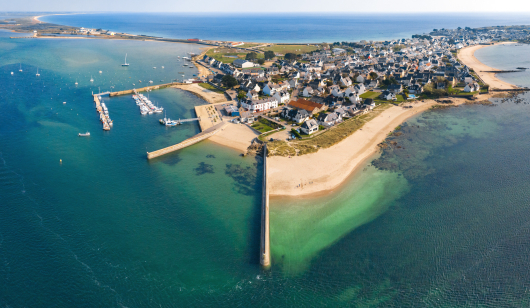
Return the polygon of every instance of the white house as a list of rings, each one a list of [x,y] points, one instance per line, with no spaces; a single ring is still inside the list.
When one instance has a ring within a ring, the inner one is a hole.
[[[475,92],[480,90],[480,86],[475,82],[470,83],[466,84],[465,89],[464,87],[464,92]]]
[[[355,80],[357,81],[355,82],[364,83],[365,81],[365,80],[364,76],[360,75],[358,75]]]
[[[263,89],[263,93],[267,95],[272,96],[277,92],[280,90],[280,86],[271,82],[267,83]]]
[[[314,92],[312,88],[308,86],[304,88],[302,96],[303,95],[305,97],[310,97],[312,96]]]
[[[361,95],[366,92],[366,88],[365,88],[364,84],[361,83],[356,85],[355,84],[354,88],[358,95]]]
[[[306,121],[301,125],[301,129],[305,134],[309,135],[317,131],[318,131],[318,124],[316,120],[312,119],[311,119],[307,121]]]
[[[348,87],[352,85],[352,81],[351,80],[349,77],[343,78],[345,77],[341,77],[340,80],[340,82],[343,86]]]
[[[236,67],[239,68],[249,68],[254,67],[254,65],[253,63],[246,60],[240,59],[235,59],[232,64]]]
[[[268,110],[274,108],[278,107],[278,102],[274,97],[260,100],[245,100],[241,101],[241,106],[251,112],[259,112]]]
[[[247,93],[247,99],[250,100],[257,100],[259,97],[258,92],[257,92],[254,90],[249,90]]]
[[[343,97],[344,93],[343,93],[338,85],[334,85],[329,87],[331,94],[336,97]]]
[[[290,98],[290,94],[286,91],[278,91],[272,96],[280,103],[286,104],[289,102]]]

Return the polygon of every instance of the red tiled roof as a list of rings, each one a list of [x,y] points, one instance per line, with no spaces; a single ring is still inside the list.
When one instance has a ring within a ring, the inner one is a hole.
[[[289,106],[290,106],[312,112],[312,111],[317,108],[321,108],[324,106],[321,104],[310,101],[302,99],[298,99],[298,100],[289,102]]]

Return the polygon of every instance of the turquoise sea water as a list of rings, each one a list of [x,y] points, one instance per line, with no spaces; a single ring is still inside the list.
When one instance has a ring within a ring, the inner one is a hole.
[[[518,25],[530,23],[530,13],[497,13],[426,13],[412,14],[358,13],[316,13],[284,14],[258,13],[254,14],[218,13],[106,13],[71,15],[54,15],[42,17],[41,20],[52,23],[89,28],[101,28],[114,31],[182,39],[195,38],[215,40],[258,42],[299,43],[310,43],[369,40],[384,40],[409,38],[414,34],[428,33],[435,28],[479,27],[497,25]]]
[[[270,272],[261,271],[258,259],[262,163],[259,157],[239,157],[236,152],[207,141],[153,161],[145,160],[145,152],[180,141],[200,131],[195,123],[168,129],[158,124],[159,115],[141,116],[132,98],[124,96],[105,100],[115,124],[110,132],[102,131],[90,94],[98,88],[128,89],[135,80],[168,80],[182,69],[175,57],[198,51],[196,46],[152,42],[56,40],[9,40],[9,33],[0,32],[0,218],[0,305],[14,307],[146,307],[322,306],[333,307],[496,307],[528,305],[528,241],[530,229],[528,161],[529,139],[528,105],[496,102],[498,106],[468,106],[428,112],[408,121],[395,139],[397,146],[389,148],[332,195],[303,200],[273,199],[271,205],[271,238],[273,265]],[[151,99],[160,103],[171,117],[191,117],[193,106],[204,103],[193,95],[173,88],[150,92]],[[122,55],[128,52],[132,66],[121,68]],[[92,136],[80,139],[76,134],[89,130]],[[35,76],[37,66],[42,76]]]
[[[475,58],[491,67],[502,70],[514,70],[518,67],[530,68],[530,57],[525,56],[530,53],[530,45],[514,44],[509,44],[505,45],[499,45],[491,46],[477,50],[475,53]],[[497,77],[502,80],[519,86],[530,87],[530,69],[523,72],[507,73],[497,74]]]

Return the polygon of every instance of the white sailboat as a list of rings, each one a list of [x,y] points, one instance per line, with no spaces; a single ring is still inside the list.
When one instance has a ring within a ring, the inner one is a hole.
[[[121,65],[123,66],[129,66],[129,65],[126,60],[127,56],[127,53],[125,56],[125,60],[124,64]]]
[[[22,72],[23,71],[21,67],[21,63],[20,62],[20,67],[19,72]]]
[[[36,76],[39,77],[40,75],[38,71],[38,67],[37,70]]]
[[[75,84],[76,85],[78,85],[77,78]]]

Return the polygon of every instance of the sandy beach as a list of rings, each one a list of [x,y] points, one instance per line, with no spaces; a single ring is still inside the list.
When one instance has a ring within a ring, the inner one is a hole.
[[[251,143],[253,139],[257,137],[259,134],[247,126],[243,124],[236,124],[227,122],[226,126],[224,127],[222,131],[213,136],[208,139],[214,142],[234,149],[243,153],[247,153],[247,149]]]
[[[484,71],[488,71],[499,70],[488,66],[478,61],[474,55],[475,52],[480,49],[492,45],[477,45],[475,46],[466,47],[458,51],[457,57],[462,61],[462,63],[473,69],[482,79],[486,84],[489,84],[492,89],[499,89],[504,90],[518,88],[513,85],[503,81],[497,78],[495,73],[486,72]],[[501,42],[494,45],[505,44],[512,44],[515,42]]]
[[[389,132],[409,118],[426,110],[437,103],[433,101],[427,101],[408,104],[414,108],[404,108],[400,106],[394,106],[382,112],[379,116],[367,123],[359,130],[338,144],[326,149],[320,150],[316,153],[289,158],[289,157],[274,156],[268,158],[269,187],[271,196],[297,196],[315,194],[333,190],[342,184],[356,169],[364,165],[364,161],[378,151],[378,144],[385,140]]]
[[[173,86],[172,87],[191,92],[195,94],[208,102],[208,103],[213,104],[225,102],[227,101],[227,99],[224,94],[214,92],[204,88],[195,83],[191,84],[181,85],[177,85]]]

